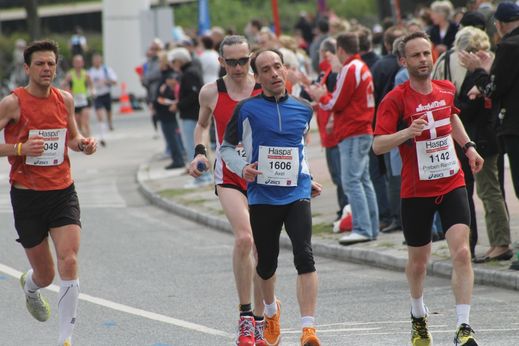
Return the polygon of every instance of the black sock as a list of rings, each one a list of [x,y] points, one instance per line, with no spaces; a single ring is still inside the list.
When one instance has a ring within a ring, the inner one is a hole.
[[[253,316],[252,307],[250,303],[248,304],[240,304],[240,316]]]

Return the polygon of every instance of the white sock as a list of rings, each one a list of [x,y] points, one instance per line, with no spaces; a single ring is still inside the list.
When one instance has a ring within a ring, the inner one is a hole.
[[[99,122],[98,120],[98,135],[100,140],[104,140],[106,132],[107,132],[108,126],[104,121]]]
[[[58,305],[59,327],[59,338],[58,343],[63,344],[67,339],[71,340],[74,327],[76,320],[76,316],[79,293],[79,279],[67,281],[62,281],[60,287]]]
[[[314,328],[315,324],[315,320],[314,316],[302,316],[301,319],[301,324],[302,328]]]
[[[270,304],[267,304],[264,300],[265,311],[265,315],[270,318],[270,317],[274,316],[277,312],[277,306],[276,301],[274,298],[274,302]]]
[[[469,324],[470,307],[472,307],[468,304],[457,304],[456,306],[457,324],[458,328],[461,324],[466,323],[464,324]]]
[[[31,268],[27,273],[24,288],[25,293],[29,296],[33,298],[36,298],[40,287],[35,284],[32,278],[33,272]]]
[[[415,299],[411,297],[411,313],[413,317],[418,318],[425,317],[426,313],[426,311],[423,299],[423,294],[422,296],[416,299]]]

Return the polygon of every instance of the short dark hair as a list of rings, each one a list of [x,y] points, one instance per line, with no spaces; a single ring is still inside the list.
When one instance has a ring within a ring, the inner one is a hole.
[[[238,35],[228,35],[224,37],[219,46],[219,54],[222,58],[223,56],[223,50],[224,46],[229,46],[239,44],[246,44],[249,49],[250,49],[250,45],[248,41],[244,36]]]
[[[262,30],[261,29],[263,26],[262,22],[258,19],[253,19],[250,21],[250,25],[257,28],[258,30]]]
[[[383,37],[384,44],[390,47],[389,51],[392,47],[395,40],[399,37],[403,36],[407,33],[406,32],[405,28],[398,26],[395,25],[390,27],[384,32]]]
[[[430,43],[432,44],[431,40],[429,36],[426,32],[420,31],[416,32],[414,32],[403,37],[402,41],[398,44],[398,49],[402,57],[405,57],[405,49],[408,42],[415,39],[420,38],[424,39]]]
[[[343,49],[346,53],[351,54],[357,54],[359,51],[359,42],[358,35],[354,32],[346,32],[337,36],[337,45],[338,49],[339,47]]]
[[[328,33],[330,29],[329,19],[326,17],[322,17],[324,18],[320,18],[317,23],[317,27],[320,33]]]
[[[282,63],[284,64],[283,54],[277,49],[273,48],[270,48],[266,49],[261,49],[255,52],[252,57],[251,60],[251,67],[255,75],[258,71],[256,65],[256,61],[259,55],[260,55],[265,52],[273,52],[277,54],[280,58]]]
[[[359,50],[362,51],[370,51],[372,47],[372,33],[370,29],[365,27],[361,27],[357,32],[358,37],[359,41]]]
[[[204,36],[201,38],[201,42],[204,48],[204,49],[208,50],[210,49],[214,49],[214,42],[212,38],[208,36]]]
[[[51,51],[55,54],[56,60],[56,64],[58,63],[59,55],[59,47],[56,41],[49,40],[41,40],[37,41],[33,41],[25,48],[24,53],[24,62],[30,67],[32,60],[32,55],[34,52],[45,51]]]

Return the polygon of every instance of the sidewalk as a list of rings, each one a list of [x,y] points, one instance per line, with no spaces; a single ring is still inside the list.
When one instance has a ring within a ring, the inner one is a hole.
[[[376,241],[346,246],[339,245],[337,241],[342,234],[332,234],[332,225],[338,209],[336,198],[336,191],[328,173],[324,152],[321,148],[317,132],[312,131],[310,135],[310,143],[306,148],[311,172],[315,180],[323,185],[323,193],[312,201],[313,231],[313,247],[315,255],[364,264],[400,271],[404,270],[407,259],[407,247],[402,244],[403,238],[402,232],[386,234],[380,233]],[[156,155],[148,162],[141,164],[137,174],[137,179],[141,192],[154,204],[169,211],[225,232],[232,232],[214,193],[214,186],[185,190],[184,185],[193,179],[182,170],[164,170],[170,160],[161,160],[160,155]],[[504,261],[479,264],[474,264],[475,282],[519,291],[519,271],[509,270],[511,261]],[[450,277],[452,268],[449,258],[448,248],[445,241],[433,243],[432,255],[427,274],[446,277]],[[518,243],[519,239],[519,202],[515,197],[511,185],[508,169],[506,175],[507,201],[511,216],[512,241]],[[478,254],[482,254],[489,248],[481,201],[475,196],[476,209],[478,224],[479,243],[476,249]],[[282,232],[281,246],[291,248],[287,234]]]

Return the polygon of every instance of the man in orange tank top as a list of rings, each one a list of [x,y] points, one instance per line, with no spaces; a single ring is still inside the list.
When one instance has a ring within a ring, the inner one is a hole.
[[[67,150],[81,151],[88,155],[95,153],[97,144],[95,138],[84,138],[78,131],[74,116],[74,102],[70,93],[53,87],[52,83],[56,75],[56,67],[59,57],[57,44],[51,41],[37,41],[30,44],[24,51],[24,67],[29,79],[28,85],[17,89],[0,101],[0,129],[5,131],[5,144],[0,144],[0,156],[7,156],[10,163],[11,200],[16,228],[20,242],[24,248],[31,268],[21,276],[20,281],[26,297],[26,306],[33,317],[42,322],[50,317],[50,308],[46,299],[40,295],[40,289],[50,285],[54,278],[54,264],[49,245],[49,233],[56,249],[57,267],[61,282],[58,300],[59,335],[58,344],[71,346],[79,293],[77,254],[79,249],[81,224],[79,203],[70,171],[70,163]]]
[[[234,108],[238,102],[261,91],[256,85],[254,77],[250,72],[250,49],[249,44],[243,36],[232,35],[225,37],[220,45],[219,54],[220,65],[226,70],[226,75],[222,78],[203,86],[199,94],[200,108],[199,116],[194,135],[195,149],[195,156],[190,166],[190,174],[194,177],[198,177],[209,168],[209,162],[207,158],[204,143],[204,133],[208,130],[212,115],[215,122],[217,146],[215,168],[215,176],[216,192],[224,212],[232,227],[235,239],[233,251],[233,268],[240,306],[240,315],[236,345],[240,346],[265,345],[263,337],[263,299],[260,292],[258,276],[254,273],[253,242],[246,191],[246,182],[240,177],[228,170],[218,154],[218,149],[222,142],[225,129],[232,115]],[[252,307],[251,296],[254,292],[254,311]],[[203,163],[204,168],[197,166]]]

